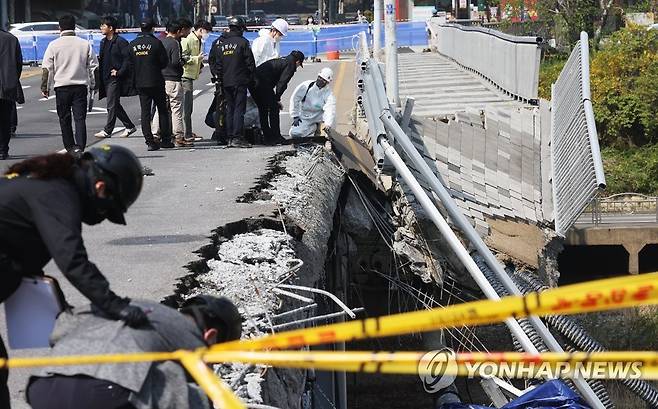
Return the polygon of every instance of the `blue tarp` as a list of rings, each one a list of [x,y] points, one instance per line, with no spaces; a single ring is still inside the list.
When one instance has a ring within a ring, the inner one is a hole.
[[[590,409],[583,399],[559,380],[553,380],[546,382],[505,405],[500,409]],[[468,404],[452,403],[441,405],[441,409],[491,409],[488,407]]]
[[[293,50],[300,50],[308,57],[315,57],[319,53],[325,53],[329,51],[340,51],[353,50],[357,43],[356,36],[359,32],[364,31],[368,34],[369,41],[372,42],[369,24],[352,24],[340,26],[322,27],[315,33],[311,30],[289,31],[287,36],[282,41],[280,46],[281,54],[286,56]],[[21,36],[19,40],[25,63],[36,62],[41,62],[48,44],[59,36],[57,32]],[[397,24],[397,40],[399,46],[423,45],[427,43],[424,22],[406,22]],[[98,53],[102,36],[98,31],[87,33],[79,33],[79,37],[93,41],[94,52]],[[214,31],[204,45],[204,52],[208,55],[212,43],[220,34]],[[120,33],[129,42],[136,38],[137,32]],[[248,32],[244,34],[248,40],[252,41],[258,36],[258,32]]]

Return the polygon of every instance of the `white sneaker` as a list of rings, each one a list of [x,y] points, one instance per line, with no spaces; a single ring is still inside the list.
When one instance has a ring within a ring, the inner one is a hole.
[[[103,130],[101,130],[101,131],[93,135],[97,138],[102,139],[111,137],[112,136]]]
[[[129,136],[137,131],[137,129],[138,128],[134,127],[130,129],[126,128],[120,135],[120,137],[129,137]]]

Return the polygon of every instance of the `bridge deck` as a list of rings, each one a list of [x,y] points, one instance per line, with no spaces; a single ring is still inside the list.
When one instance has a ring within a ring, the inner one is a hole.
[[[400,53],[400,96],[414,96],[415,102],[410,135],[419,149],[432,164],[446,183],[457,202],[483,236],[488,232],[487,218],[496,218],[543,224],[552,219],[551,190],[548,184],[550,163],[548,142],[550,125],[550,116],[547,110],[521,103],[490,87],[480,77],[461,68],[453,62],[435,53]]]
[[[456,112],[471,108],[479,111],[487,107],[518,107],[523,105],[496,88],[478,75],[465,70],[453,61],[436,53],[400,53],[399,58],[399,92],[401,97],[415,97],[415,106],[414,113],[418,116],[453,116]]]

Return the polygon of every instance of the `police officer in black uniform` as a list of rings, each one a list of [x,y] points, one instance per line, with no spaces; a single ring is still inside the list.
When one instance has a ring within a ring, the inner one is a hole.
[[[210,68],[222,88],[222,94],[226,103],[225,113],[226,133],[230,141],[230,146],[237,147],[247,147],[251,146],[244,138],[244,116],[246,111],[247,91],[254,81],[254,74],[256,69],[254,57],[248,41],[242,36],[246,25],[244,18],[238,16],[229,18],[229,32],[224,34],[224,40],[217,43],[213,51],[215,55],[213,59],[214,67]]]
[[[206,124],[210,127],[215,129],[211,138],[216,141],[220,146],[228,145],[228,139],[226,131],[225,100],[222,87],[219,81],[217,69],[218,65],[217,61],[220,56],[221,50],[220,45],[226,38],[227,32],[223,32],[218,38],[214,40],[211,46],[211,50],[208,56],[208,61],[211,73],[211,79],[215,86],[215,94],[210,106],[206,115]]]
[[[149,152],[163,148],[175,148],[171,139],[171,123],[165,90],[165,81],[161,70],[167,67],[169,61],[167,53],[161,41],[153,35],[153,29],[155,25],[152,19],[147,18],[140,24],[141,32],[136,39],[130,42],[132,59],[134,68],[135,82],[140,99],[141,113],[141,126]],[[154,102],[158,110],[160,135],[161,143],[156,142],[151,131],[151,108]]]
[[[281,98],[298,67],[303,67],[304,55],[301,51],[293,50],[288,56],[274,59],[265,62],[258,66],[256,70],[256,86],[253,95],[258,108],[261,127],[266,144],[273,145],[283,142],[283,138],[281,137],[279,115],[282,108]]]
[[[140,194],[143,180],[142,166],[134,154],[127,148],[105,145],[98,148],[92,148],[79,159],[67,154],[54,154],[32,158],[12,165],[4,176],[0,176],[0,303],[7,299],[19,286],[23,277],[43,275],[42,268],[52,259],[65,276],[98,310],[109,318],[122,320],[131,327],[137,327],[147,322],[147,315],[139,307],[130,305],[130,299],[120,297],[110,290],[108,282],[96,266],[88,259],[81,233],[83,223],[93,225],[107,219],[114,223],[125,224],[124,214]],[[8,373],[0,370],[0,407],[9,408],[9,394],[6,382]],[[7,352],[0,338],[0,357],[7,358]]]

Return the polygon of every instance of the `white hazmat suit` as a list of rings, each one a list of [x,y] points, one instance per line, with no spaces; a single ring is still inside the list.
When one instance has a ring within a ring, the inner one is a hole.
[[[290,117],[294,118],[298,117],[301,121],[297,126],[291,126],[289,134],[289,138],[298,138],[313,137],[319,124],[324,123],[325,127],[333,128],[335,126],[336,114],[336,101],[330,86],[328,84],[322,88],[318,88],[314,81],[309,80],[301,83],[294,91],[290,100]]]
[[[254,40],[251,48],[254,56],[256,67],[269,60],[281,57],[280,56],[280,42],[274,39],[271,34],[272,30],[275,30],[283,36],[287,36],[288,24],[284,19],[276,19],[272,24],[271,28],[267,29],[261,29],[259,32],[259,36]]]

